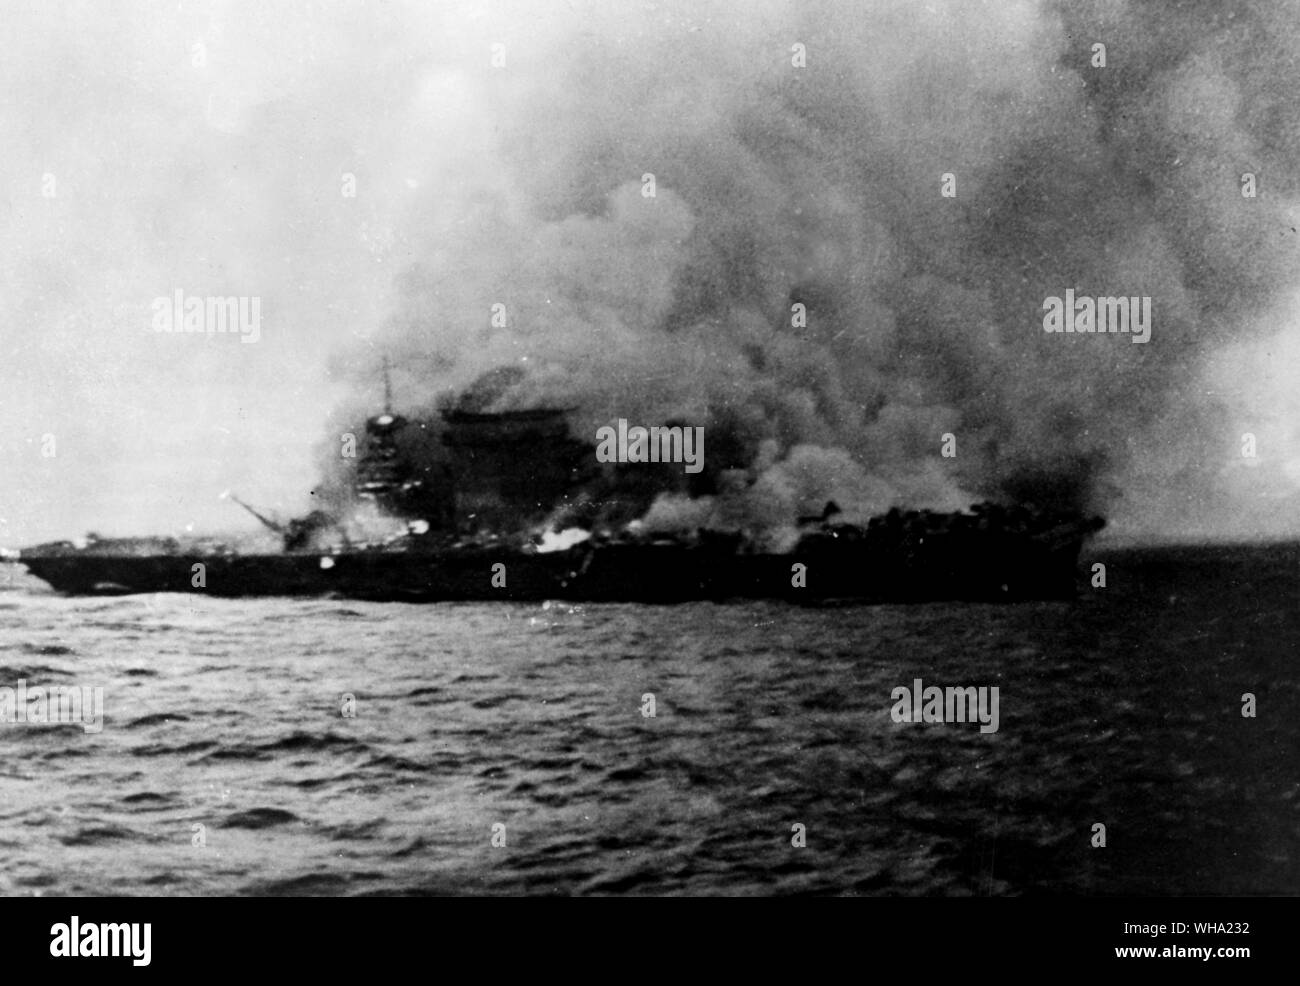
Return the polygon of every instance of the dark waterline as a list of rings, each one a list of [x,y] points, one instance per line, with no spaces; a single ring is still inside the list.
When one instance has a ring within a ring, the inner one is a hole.
[[[1300,546],[1112,550],[1085,560],[1075,603],[945,604],[808,609],[777,603],[695,604],[672,607],[475,604],[408,605],[164,595],[85,600],[52,596],[14,570],[0,577],[0,684],[104,686],[105,728],[96,734],[71,726],[0,725],[0,891],[10,894],[811,893],[914,894],[1236,894],[1300,892],[1300,605]],[[891,721],[891,690],[913,682],[999,687],[999,731],[982,735],[977,724],[904,724]],[[1107,588],[1087,586],[1092,561],[1106,563]],[[1256,695],[1258,717],[1241,717],[1243,692]],[[356,695],[356,718],[339,714],[343,694]],[[1106,848],[1091,847],[1094,823],[1106,825]],[[806,826],[806,849],[791,846],[793,825]],[[656,718],[641,715],[644,694],[655,695]],[[505,847],[491,845],[494,824],[505,824]]]

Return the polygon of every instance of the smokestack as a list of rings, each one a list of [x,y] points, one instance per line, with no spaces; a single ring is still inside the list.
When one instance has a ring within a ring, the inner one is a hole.
[[[538,35],[509,34],[510,20],[491,21],[517,59],[495,75],[488,62],[457,73],[471,153],[445,149],[430,166],[424,228],[381,339],[425,401],[496,374],[486,410],[570,407],[575,435],[586,441],[612,419],[704,426],[710,454],[738,460],[705,463],[711,490],[722,467],[743,469],[748,508],[788,524],[834,500],[850,517],[897,506],[953,510],[986,498],[1115,513],[1167,495],[1171,475],[1190,496],[1210,498],[1222,466],[1204,429],[1158,446],[1144,437],[1162,422],[1212,413],[1194,387],[1215,348],[1264,332],[1280,290],[1294,287],[1298,237],[1291,232],[1300,139],[1294,25],[1257,4],[1096,3],[806,4],[665,4],[632,13],[583,4]],[[1134,299],[1134,324],[1149,311],[1149,339],[1130,331],[1044,331],[1045,302],[1069,294],[1105,314],[1107,299]],[[1243,196],[1245,172],[1257,175],[1266,193]]]

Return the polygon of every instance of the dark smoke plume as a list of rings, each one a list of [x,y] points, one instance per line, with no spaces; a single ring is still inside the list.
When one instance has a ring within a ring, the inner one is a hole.
[[[1207,353],[1266,333],[1297,278],[1296,194],[1300,168],[1300,59],[1295,58],[1298,12],[1293,2],[901,2],[564,4],[540,21],[515,12],[481,25],[454,85],[439,75],[425,99],[464,99],[463,130],[428,135],[444,145],[425,176],[429,195],[417,212],[416,261],[399,278],[398,303],[369,347],[342,360],[372,395],[374,352],[383,348],[398,362],[397,391],[422,410],[502,365],[527,371],[493,403],[497,410],[543,405],[575,408],[574,431],[585,438],[619,417],[646,424],[678,420],[706,426],[708,452],[748,471],[743,487],[699,507],[677,498],[656,505],[657,515],[693,523],[723,508],[778,527],[834,498],[853,517],[901,506],[957,509],[983,497],[1133,514],[1170,507],[1169,492],[1211,503],[1232,439],[1231,415],[1197,391]],[[1044,333],[1042,301],[1069,288],[1084,296],[1151,296],[1152,340]],[[505,67],[489,65],[487,43],[504,43]],[[1259,197],[1241,195],[1244,172],[1258,176]],[[939,457],[944,434],[956,436],[957,457]],[[956,197],[939,195],[943,174],[956,176]],[[1094,43],[1106,45],[1106,67],[1093,67]],[[807,327],[792,326],[794,304],[806,307]],[[505,305],[506,326],[490,324],[495,304]],[[792,65],[795,44],[806,50],[806,66]]]

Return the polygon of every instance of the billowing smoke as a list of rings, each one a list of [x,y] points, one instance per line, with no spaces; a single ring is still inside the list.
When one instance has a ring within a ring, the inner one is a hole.
[[[944,2],[684,2],[511,4],[459,24],[460,63],[434,71],[408,111],[412,152],[398,162],[424,197],[411,215],[410,265],[397,280],[396,303],[372,345],[339,358],[372,403],[375,346],[393,354],[397,394],[423,408],[503,365],[526,370],[493,407],[568,406],[579,437],[619,418],[647,425],[677,420],[705,426],[711,469],[746,470],[744,487],[695,506],[682,497],[661,499],[647,524],[699,523],[729,504],[775,525],[834,500],[852,516],[902,505],[954,510],[986,496],[1141,517],[1170,487],[1197,501],[1213,501],[1243,425],[1202,386],[1207,355],[1276,332],[1280,308],[1296,284],[1300,116],[1296,5],[1288,2]],[[1152,338],[1044,333],[1042,301],[1072,288],[1079,296],[1150,296]],[[1255,175],[1257,195],[1243,196],[1243,174]],[[939,454],[948,434],[956,456]]]

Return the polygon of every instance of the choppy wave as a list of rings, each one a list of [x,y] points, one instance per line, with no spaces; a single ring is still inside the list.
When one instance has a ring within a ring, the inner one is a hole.
[[[0,724],[0,869],[7,894],[953,894],[1216,894],[1300,892],[1299,552],[1297,548],[1108,555],[1108,587],[1067,603],[804,609],[771,602],[675,606],[390,605],[164,596],[69,600],[37,591],[6,595],[0,683],[103,686],[105,728]],[[921,677],[926,683],[1000,687],[1002,722],[994,735],[965,724],[897,724],[890,719],[891,690]],[[1257,696],[1258,716],[1241,717],[1244,692]],[[1091,847],[1094,824],[1107,825],[1108,847]]]

